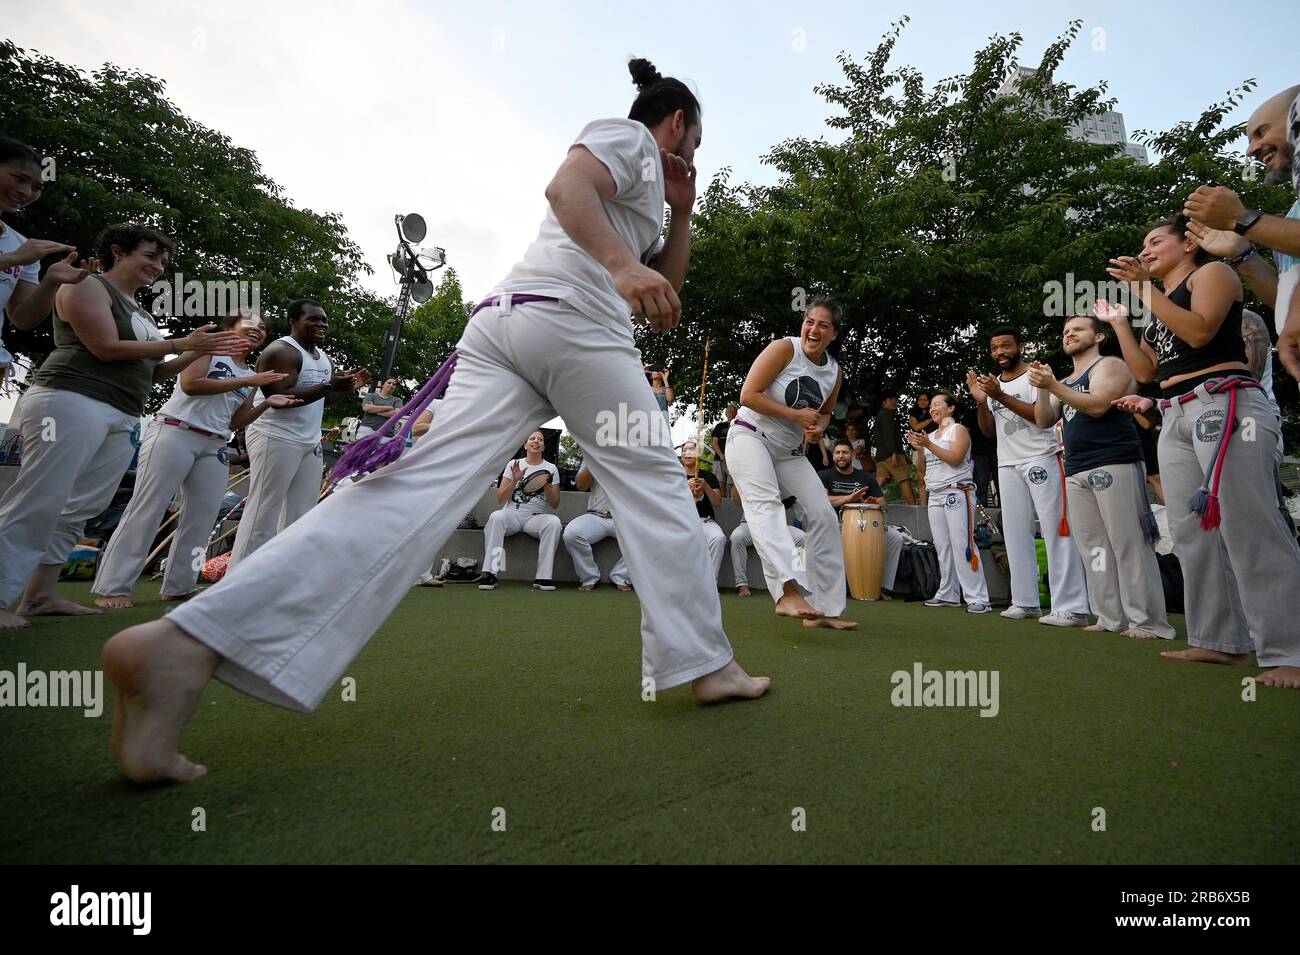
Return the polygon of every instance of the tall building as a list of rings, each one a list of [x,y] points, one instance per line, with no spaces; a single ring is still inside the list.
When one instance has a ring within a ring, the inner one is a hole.
[[[1143,165],[1149,164],[1145,146],[1128,142],[1123,115],[1116,111],[1109,111],[1086,117],[1082,121],[1071,126],[1069,132],[1073,138],[1093,143],[1106,145],[1121,144],[1124,153]],[[999,88],[999,95],[1016,95],[1021,81],[1037,72],[1033,68],[1017,66]]]

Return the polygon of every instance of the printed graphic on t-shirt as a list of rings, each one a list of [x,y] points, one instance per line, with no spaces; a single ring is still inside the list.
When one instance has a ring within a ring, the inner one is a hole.
[[[817,380],[808,376],[802,376],[788,383],[785,393],[785,404],[792,409],[800,409],[809,408],[820,409],[825,402],[825,398]]]
[[[239,377],[231,366],[224,362],[215,362],[210,367],[206,377],[207,379],[220,381],[231,380]],[[231,393],[238,395],[242,399],[246,399],[251,391],[250,387],[246,386],[235,390]]]
[[[1145,339],[1155,350],[1158,364],[1164,364],[1174,358],[1177,341],[1177,337],[1172,330],[1157,320],[1153,318],[1146,328]]]
[[[530,492],[524,489],[532,476],[539,473],[549,473],[549,468],[540,467],[524,471],[511,493],[511,501],[516,504],[524,505],[544,495],[549,482],[540,485],[535,491]]]

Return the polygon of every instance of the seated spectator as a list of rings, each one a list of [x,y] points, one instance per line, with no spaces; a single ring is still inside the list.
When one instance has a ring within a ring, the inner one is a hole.
[[[385,380],[378,390],[365,395],[362,402],[362,417],[356,433],[357,438],[370,434],[382,427],[385,422],[400,410],[404,403],[401,398],[394,394],[397,382],[394,377]]]
[[[875,478],[871,474],[852,467],[852,447],[846,438],[836,442],[834,452],[834,466],[817,474],[826,488],[831,505],[840,513],[845,504],[875,504],[884,506],[886,502]],[[886,525],[885,530],[886,557],[882,583],[882,599],[891,600],[905,536],[896,528]]]
[[[580,491],[590,491],[586,513],[574,519],[564,528],[563,541],[579,579],[579,591],[591,592],[600,580],[600,571],[593,552],[594,544],[613,536],[617,542],[615,523],[607,496],[584,462],[577,473],[574,486]],[[610,572],[609,579],[621,591],[626,592],[632,589],[626,564],[621,555]]]
[[[484,570],[478,581],[479,590],[494,590],[498,582],[497,574],[505,565],[504,539],[521,531],[539,540],[537,564],[533,588],[544,591],[555,591],[555,584],[552,578],[555,553],[560,540],[562,525],[559,517],[545,511],[557,509],[560,503],[559,472],[554,464],[543,459],[545,439],[540,429],[531,434],[525,444],[526,456],[510,462],[502,473],[496,498],[503,506],[489,517],[485,530]]]
[[[721,492],[716,478],[710,471],[697,471],[699,450],[695,442],[691,440],[682,444],[680,459],[684,467],[702,524],[704,537],[714,569],[715,581],[720,570],[727,543],[727,536],[715,520],[715,509],[721,505]]]
[[[730,538],[730,550],[732,561],[734,582],[739,596],[745,598],[753,596],[748,584],[748,549],[754,545],[749,526],[742,512],[741,522],[733,531]],[[797,548],[803,549],[806,536],[799,524],[793,506],[795,502],[792,497],[785,500],[791,536]],[[783,589],[779,581],[774,584],[771,580],[767,580],[765,564],[765,583],[771,594],[773,585],[777,587],[777,594]],[[736,504],[743,506],[738,489],[733,484],[732,491],[732,498]]]

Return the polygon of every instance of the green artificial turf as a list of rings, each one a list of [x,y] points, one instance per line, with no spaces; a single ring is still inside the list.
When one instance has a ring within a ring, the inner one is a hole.
[[[334,692],[312,717],[279,710],[215,684],[205,693],[182,749],[211,770],[204,780],[185,786],[139,789],[119,777],[108,746],[110,705],[99,720],[59,708],[1,710],[1,862],[872,862],[1295,863],[1300,856],[1300,693],[1259,687],[1256,702],[1243,702],[1241,679],[1259,671],[1167,662],[1156,655],[1168,645],[902,603],[851,603],[848,614],[864,626],[850,635],[811,630],[774,618],[769,598],[723,596],[724,621],[743,665],[776,681],[767,699],[699,708],[682,688],[640,701],[638,600],[611,589],[541,593],[511,582],[488,594],[466,586],[414,590],[347,672],[357,681],[355,703]],[[136,609],[97,617],[39,621],[29,630],[0,633],[0,668],[97,668],[102,642],[121,626],[157,617],[156,585],[140,584]],[[894,708],[890,675],[919,661],[928,669],[999,670],[1000,713],[983,719],[975,708]],[[193,809],[206,810],[206,832],[192,831]],[[71,584],[64,594],[88,602],[88,585]],[[1093,831],[1094,806],[1106,810],[1106,831]],[[506,831],[492,831],[494,808],[505,809]],[[792,831],[795,807],[806,812],[806,831]]]

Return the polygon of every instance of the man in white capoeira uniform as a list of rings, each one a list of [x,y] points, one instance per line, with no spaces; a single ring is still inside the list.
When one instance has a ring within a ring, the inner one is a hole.
[[[993,330],[989,350],[999,369],[999,375],[968,375],[967,384],[977,405],[979,426],[984,435],[997,437],[998,483],[1003,533],[1010,569],[1012,605],[1000,614],[1011,619],[1039,619],[1040,623],[1061,627],[1081,627],[1090,624],[1086,574],[1079,553],[1069,535],[1064,474],[1055,428],[1038,428],[1033,417],[1037,391],[1028,382],[1029,365],[1022,358],[1023,337],[1018,327],[1004,326]],[[1041,616],[1033,517],[1036,512],[1046,548],[1051,606],[1049,615]]]
[[[575,476],[575,486],[578,491],[590,491],[587,511],[564,527],[563,541],[579,579],[579,591],[591,592],[599,582],[602,575],[593,553],[594,545],[612,536],[617,540],[615,523],[607,495],[584,462]],[[621,591],[626,592],[632,589],[625,559],[621,555],[609,574],[610,581]]]
[[[506,537],[522,532],[538,540],[538,553],[533,588],[544,591],[554,591],[553,565],[562,530],[560,518],[547,510],[556,510],[560,504],[559,473],[554,463],[543,460],[545,437],[541,431],[534,431],[525,443],[526,457],[510,461],[500,476],[497,498],[502,507],[489,516],[484,532],[484,550],[483,571],[477,584],[480,590],[493,590],[497,585],[499,572],[505,569],[504,542]],[[536,477],[545,482],[535,488],[530,485]]]
[[[280,394],[301,400],[301,404],[285,408],[272,408],[247,427],[246,436],[251,468],[249,494],[236,534],[227,572],[312,508],[320,497],[323,474],[321,427],[325,405],[349,396],[369,381],[369,375],[357,368],[335,374],[329,358],[321,350],[329,325],[324,309],[311,299],[298,299],[287,307],[291,333],[268,346],[257,361],[257,372],[276,372],[287,376],[276,384],[262,386],[254,400],[261,405],[269,395]]]
[[[561,415],[618,513],[640,529],[622,540],[642,607],[642,694],[689,683],[699,702],[762,696],[770,682],[741,669],[722,627],[720,601],[692,500],[669,439],[649,423],[662,420],[633,337],[632,315],[643,317],[655,331],[670,331],[681,318],[677,294],[689,261],[689,223],[695,196],[693,156],[701,135],[699,102],[683,83],[659,75],[644,59],[630,64],[640,92],[628,119],[603,119],[585,126],[546,191],[549,207],[535,243],[470,321],[458,346],[458,362],[429,434],[410,453],[326,499],[215,586],[158,621],[127,629],[110,640],[103,651],[107,674],[117,689],[114,748],[129,778],[187,782],[206,772],[179,754],[180,735],[212,676],[261,699],[304,712],[316,708],[477,500],[487,479],[537,424]],[[667,238],[661,238],[665,200],[673,212]]]

